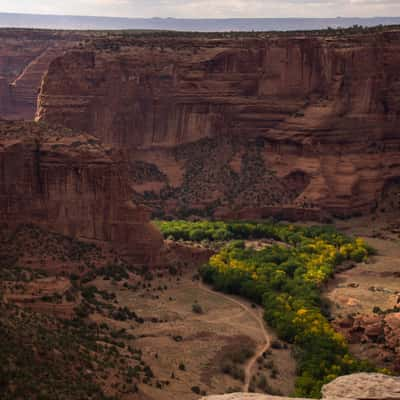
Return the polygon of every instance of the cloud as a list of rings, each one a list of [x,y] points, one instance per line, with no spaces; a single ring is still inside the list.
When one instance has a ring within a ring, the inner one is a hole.
[[[61,14],[117,16],[130,17],[150,17],[157,16],[161,17],[194,18],[206,17],[211,18],[248,17],[317,17],[356,16],[362,17],[375,16],[400,16],[400,0],[67,0],[40,0],[20,0],[13,2],[6,0],[0,0],[0,10],[12,12],[41,12]]]
[[[212,17],[216,18],[231,17],[287,17],[291,16],[306,17],[319,17],[354,16],[398,15],[400,16],[400,0],[90,0],[99,4],[106,2],[125,3],[125,9],[133,16],[148,16],[197,17]]]
[[[104,6],[112,6],[127,5],[131,4],[131,1],[129,0],[85,0],[87,1],[82,1],[82,3],[86,3],[99,6],[101,7]]]

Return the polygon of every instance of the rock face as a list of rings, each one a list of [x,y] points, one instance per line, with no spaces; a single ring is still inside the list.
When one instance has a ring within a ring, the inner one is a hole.
[[[12,103],[11,89],[8,82],[6,78],[0,76],[0,114],[3,115],[10,115],[8,114],[12,112],[13,101]]]
[[[134,205],[131,200],[132,195],[125,172],[126,168],[121,157],[104,147],[98,139],[85,135],[74,134],[62,128],[50,129],[34,123],[22,123],[0,122],[0,223],[12,228],[20,224],[34,223],[48,229],[79,238],[112,243],[134,262],[140,264],[155,264],[162,244],[161,234],[149,223],[149,213],[144,207]]]
[[[12,101],[13,110],[17,113],[13,115],[14,118],[18,117],[28,120],[33,120],[36,112],[37,100],[42,80],[46,72],[51,61],[62,54],[64,50],[62,47],[56,47],[55,45],[51,45],[38,56],[33,59],[10,85],[10,93]]]
[[[400,110],[400,31],[388,31],[379,33],[321,37],[303,36],[283,37],[273,35],[265,39],[187,39],[149,38],[145,40],[130,38],[96,41],[84,50],[71,52],[52,62],[42,85],[37,116],[39,120],[58,123],[96,135],[106,143],[122,148],[129,153],[132,170],[131,179],[138,198],[163,211],[189,213],[194,209],[224,217],[256,217],[282,214],[296,218],[319,218],[327,213],[341,216],[368,212],[379,206],[382,193],[395,192],[399,185],[400,167],[400,143],[398,129]]]
[[[396,372],[400,372],[400,309],[396,308],[394,311],[381,314],[367,315],[357,315],[353,317],[340,320],[335,323],[336,329],[345,335],[349,343],[364,343],[364,348],[368,346],[368,358],[373,360],[381,366],[390,368]]]
[[[12,29],[0,30],[0,117],[10,119],[21,119],[32,120],[36,114],[37,99],[42,80],[51,61],[62,54],[66,50],[74,45],[83,36],[69,32],[39,31]]]
[[[380,374],[366,373],[359,373],[340,377],[323,387],[322,391],[323,399],[346,399],[363,400],[361,399],[376,400],[399,399],[400,395],[400,377],[392,377]],[[258,394],[240,393],[233,393],[235,394],[219,395],[203,397],[201,400],[285,400],[289,398]]]
[[[343,376],[324,386],[322,390],[323,399],[337,398],[366,399],[398,399],[400,396],[400,377],[392,377],[380,374],[364,373],[359,373],[357,374]]]

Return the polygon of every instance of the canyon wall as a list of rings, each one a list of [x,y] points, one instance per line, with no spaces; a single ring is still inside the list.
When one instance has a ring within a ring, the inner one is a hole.
[[[19,29],[0,29],[0,117],[4,119],[19,119],[32,120],[36,114],[37,100],[42,80],[51,62],[69,48],[74,47],[83,36],[82,34],[70,32],[38,31]]]
[[[11,110],[13,106],[13,105],[10,86],[6,78],[0,76],[0,115],[8,115],[12,112]]]
[[[2,121],[0,126],[0,222],[12,229],[20,224],[34,223],[52,231],[83,239],[111,243],[134,262],[140,264],[156,264],[162,242],[161,234],[149,223],[149,211],[131,202],[132,196],[126,175],[125,163],[121,157],[102,145],[98,139],[87,135],[75,134],[63,128],[50,129],[35,123],[19,123]]]
[[[130,160],[131,183],[137,198],[162,213],[177,214],[198,213],[228,218],[253,218],[273,215],[294,218],[319,219],[327,215],[346,216],[369,212],[380,206],[381,194],[396,183],[400,173],[400,134],[398,130],[400,106],[400,31],[388,30],[381,32],[318,37],[303,35],[288,37],[272,35],[266,38],[225,39],[151,37],[142,39],[121,36],[118,40],[94,40],[82,50],[75,50],[53,61],[42,84],[37,119],[51,123],[58,123],[96,135],[106,143],[125,150]]]

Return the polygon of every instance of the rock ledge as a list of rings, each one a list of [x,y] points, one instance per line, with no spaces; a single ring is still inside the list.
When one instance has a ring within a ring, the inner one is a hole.
[[[332,399],[377,400],[382,400],[395,399],[400,400],[400,377],[393,377],[381,374],[369,373],[359,373],[340,377],[323,387],[322,391],[323,399]],[[213,395],[204,397],[200,400],[288,400],[290,398],[267,395],[250,393],[234,393],[222,395]]]

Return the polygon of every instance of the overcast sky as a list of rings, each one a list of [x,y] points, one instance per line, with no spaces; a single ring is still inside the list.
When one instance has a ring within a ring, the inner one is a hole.
[[[349,16],[358,17],[381,16],[400,16],[400,0],[61,0],[0,0],[0,12],[9,12],[82,15],[137,17],[150,17],[203,18],[256,17],[324,17]]]

